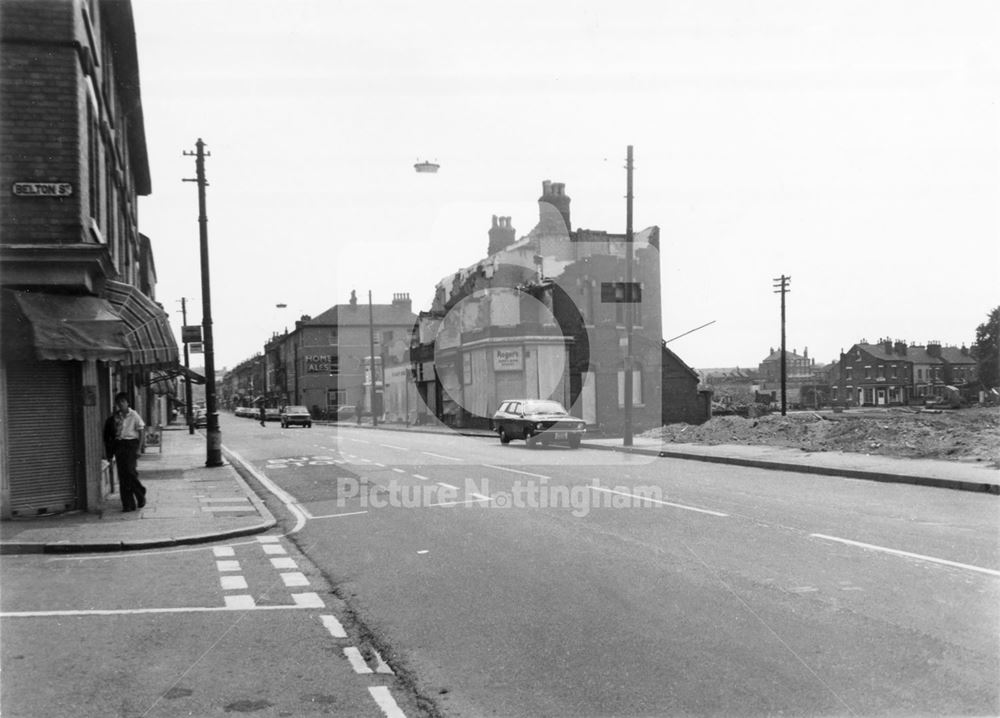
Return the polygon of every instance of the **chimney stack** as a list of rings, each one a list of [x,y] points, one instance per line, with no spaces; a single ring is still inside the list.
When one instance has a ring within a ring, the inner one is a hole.
[[[567,234],[571,231],[570,210],[570,199],[565,193],[565,183],[554,183],[547,179],[543,183],[543,193],[539,199],[540,221],[543,232],[547,234]],[[559,215],[552,213],[553,208]]]
[[[895,353],[901,356],[907,356],[907,345],[905,341],[897,340],[894,345]]]
[[[412,301],[408,293],[393,293],[392,305],[401,307],[406,311],[412,313]]]
[[[488,256],[491,256],[511,245],[515,242],[515,231],[511,224],[511,217],[499,217],[493,214],[492,221],[492,226],[489,232],[489,237]]]
[[[926,350],[927,354],[931,356],[936,358],[940,358],[941,354],[941,345],[939,341],[929,341],[926,346]]]

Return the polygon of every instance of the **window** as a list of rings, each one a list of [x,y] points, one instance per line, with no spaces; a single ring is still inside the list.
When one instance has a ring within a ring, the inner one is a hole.
[[[878,365],[876,371],[876,375],[877,379],[881,380],[885,380],[885,365]]]
[[[642,395],[642,377],[641,368],[634,368],[632,374],[632,406],[640,406],[643,404]],[[625,373],[623,368],[618,371],[618,406],[622,409],[625,405]]]
[[[892,379],[896,379],[898,375],[897,372],[897,365],[890,365],[890,376]]]
[[[846,367],[845,372],[845,378],[848,382],[853,380],[853,367]]]
[[[868,365],[864,367],[864,378],[867,379],[871,379],[872,377],[872,366]]]

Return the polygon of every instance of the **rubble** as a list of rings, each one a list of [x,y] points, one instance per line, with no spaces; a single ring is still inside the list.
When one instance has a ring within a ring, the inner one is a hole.
[[[982,463],[1000,469],[1000,412],[994,407],[954,410],[924,410],[912,408],[868,409],[849,410],[842,413],[804,411],[744,418],[738,415],[717,416],[702,425],[670,424],[643,434],[668,442],[681,443],[766,445],[796,448],[806,452],[843,451],[911,458],[923,458]]]

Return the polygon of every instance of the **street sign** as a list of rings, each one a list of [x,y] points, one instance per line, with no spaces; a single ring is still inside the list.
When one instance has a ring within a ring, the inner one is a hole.
[[[204,353],[204,346],[202,342],[193,342],[188,344],[190,353]]]
[[[182,327],[182,343],[193,343],[202,342],[202,325],[186,325]]]

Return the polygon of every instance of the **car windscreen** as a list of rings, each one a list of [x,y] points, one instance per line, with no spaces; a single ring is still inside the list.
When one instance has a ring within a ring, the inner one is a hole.
[[[560,403],[553,401],[532,401],[525,403],[524,412],[526,414],[542,413],[547,414],[564,414],[567,412]]]
[[[309,413],[305,406],[290,406],[286,408],[286,413]]]

